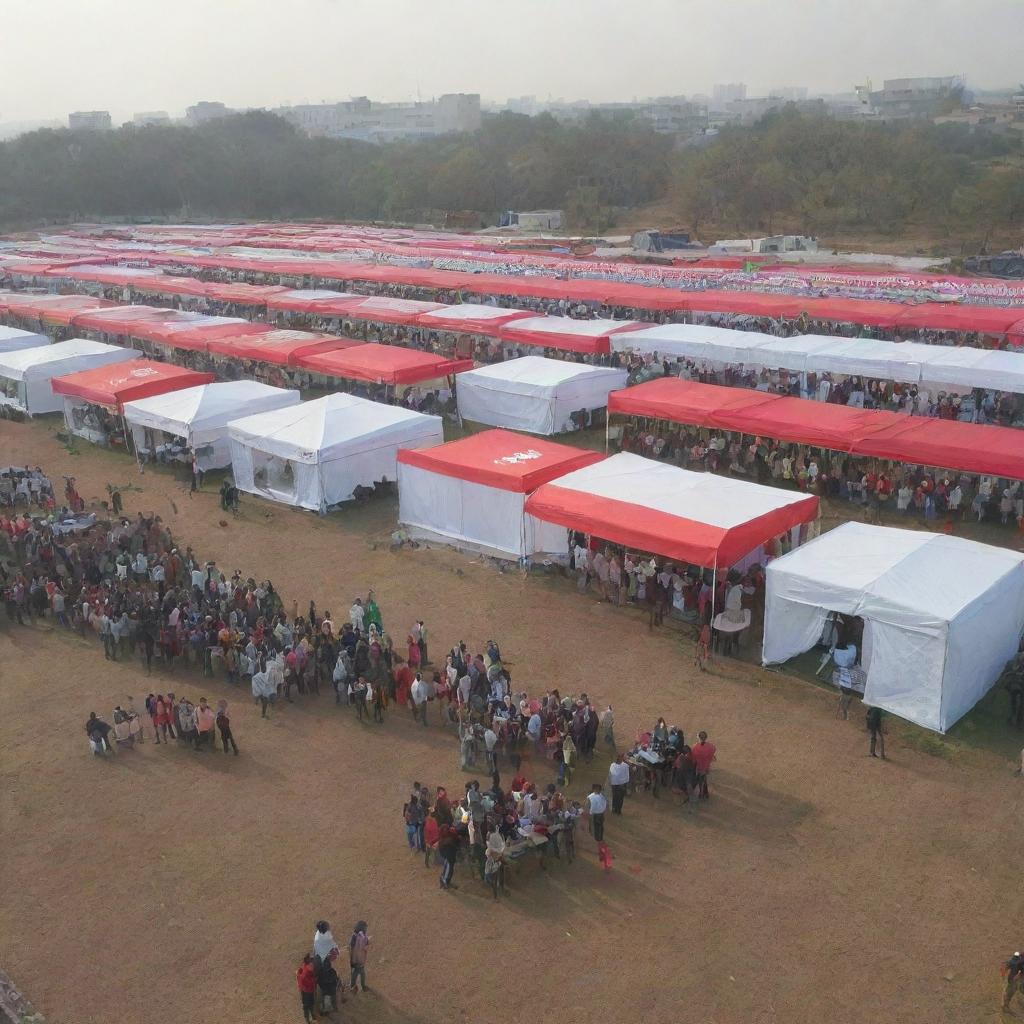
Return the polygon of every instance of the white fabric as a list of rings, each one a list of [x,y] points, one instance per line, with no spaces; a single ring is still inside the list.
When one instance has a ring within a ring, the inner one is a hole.
[[[49,345],[50,339],[44,334],[33,333],[6,326],[0,325],[0,353],[15,351],[42,346]]]
[[[865,618],[863,667],[867,670],[865,701],[929,729],[945,732],[987,692],[1017,648],[1024,621],[1024,555],[950,536],[846,523],[768,565],[763,652],[763,663],[780,663],[815,646],[830,610]]]
[[[433,326],[435,321],[448,321],[471,320],[481,321],[507,318],[518,311],[514,309],[471,303],[460,303],[424,313],[420,319],[421,324],[428,327]]]
[[[0,377],[18,382],[18,401],[10,403],[33,415],[60,411],[64,408],[63,396],[54,394],[50,385],[51,379],[109,364],[125,361],[137,357],[138,353],[131,350],[86,339],[76,338],[50,345],[34,347],[0,354]]]
[[[471,421],[544,435],[551,435],[571,428],[571,414],[581,409],[592,410],[606,407],[609,391],[626,386],[627,371],[535,356],[526,356],[458,374],[456,390],[460,414]]]
[[[702,325],[680,324],[666,324],[612,336],[610,342],[612,350],[667,356],[724,363],[747,363],[753,350],[772,340],[770,335]]]
[[[534,551],[565,552],[567,544],[566,528],[538,520],[524,512],[525,493],[505,490],[399,463],[398,468],[399,502],[399,521],[414,537],[444,541],[487,554],[517,559]]]
[[[520,331],[547,333],[557,336],[566,336],[598,338],[618,332],[630,327],[636,321],[625,321],[599,318],[584,320],[567,317],[550,317],[543,316],[522,319],[511,322],[504,329],[510,332],[510,340],[514,340],[514,333]]]
[[[300,400],[299,392],[275,387],[249,380],[212,383],[125,403],[124,415],[131,427],[137,450],[145,449],[145,429],[184,438],[197,457],[199,468],[204,471],[229,465],[231,460],[227,428],[228,421],[257,413],[297,405]]]
[[[330,506],[352,498],[356,486],[371,486],[376,482],[397,479],[397,451],[402,448],[421,448],[443,443],[442,419],[338,393],[317,400],[232,421],[228,426],[234,482],[239,489],[269,497],[274,500],[322,512]]]

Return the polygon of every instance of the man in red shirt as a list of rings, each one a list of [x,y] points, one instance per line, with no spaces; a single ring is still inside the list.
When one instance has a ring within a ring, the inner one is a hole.
[[[706,732],[702,730],[699,734],[699,742],[693,746],[691,751],[696,777],[696,784],[700,799],[709,799],[708,784],[708,776],[711,766],[716,754],[716,746],[708,741]]]
[[[300,992],[301,1003],[305,1021],[309,1024],[314,1020],[316,977],[312,956],[307,953],[303,959],[302,963],[296,972],[297,985]]]

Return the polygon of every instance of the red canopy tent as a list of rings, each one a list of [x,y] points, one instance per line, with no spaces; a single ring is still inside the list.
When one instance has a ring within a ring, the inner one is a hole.
[[[213,382],[214,375],[146,359],[135,359],[95,368],[53,379],[50,384],[54,392],[89,403],[114,409],[121,414],[125,402]]]
[[[763,436],[866,456],[1024,481],[1024,440],[1019,429],[926,418],[912,418],[885,411],[864,410],[801,399],[664,378],[610,393],[608,407],[609,415],[616,413],[649,417]]]
[[[533,317],[535,314],[530,311],[466,303],[443,307],[437,310],[422,314],[418,321],[421,327],[433,330],[476,334],[495,337],[499,336],[501,327],[515,320]]]
[[[609,338],[613,335],[641,329],[650,325],[635,321],[579,320],[566,317],[533,317],[512,321],[501,328],[498,336],[508,342],[545,347],[588,354],[607,354],[610,350]]]
[[[358,297],[351,293],[321,289],[283,289],[277,294],[269,297],[267,301],[268,310],[281,311],[311,313],[315,312],[315,302],[337,301]]]
[[[25,295],[11,298],[4,303],[11,314],[28,319],[38,319],[41,323],[55,325],[70,325],[76,315],[83,312],[112,307],[116,303],[87,295]]]
[[[1022,307],[993,307],[931,302],[905,307],[899,318],[900,326],[926,329],[995,334],[1007,334],[1021,319]]]
[[[380,384],[409,385],[440,378],[474,368],[472,359],[451,359],[417,350],[394,346],[374,344],[365,344],[347,348],[302,356],[296,361],[299,366],[327,376],[368,381]]]
[[[355,319],[401,325],[414,325],[422,314],[444,308],[444,304],[377,296],[353,296],[348,298],[332,300],[314,301],[310,312],[316,315],[332,317]]]
[[[261,324],[234,318],[198,315],[179,312],[175,315],[143,323],[135,330],[131,332],[135,337],[168,345],[177,349],[207,351],[209,342],[242,335],[257,335],[273,331],[274,327],[269,324]]]
[[[289,290],[281,286],[259,285],[252,285],[241,282],[206,282],[204,286],[204,293],[207,298],[216,301],[239,304],[260,305],[266,305],[270,299]]]
[[[175,310],[165,308],[142,305],[115,305],[104,308],[86,310],[73,316],[71,322],[72,327],[83,329],[89,329],[113,335],[130,336],[144,324],[158,321],[175,314]]]
[[[270,330],[257,334],[245,334],[211,340],[208,344],[208,352],[235,358],[284,366],[296,366],[300,357],[363,345],[361,341],[310,332],[287,330]]]

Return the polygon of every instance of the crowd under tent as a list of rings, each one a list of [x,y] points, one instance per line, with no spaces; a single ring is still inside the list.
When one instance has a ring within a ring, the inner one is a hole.
[[[441,332],[466,333],[497,337],[502,326],[514,321],[534,317],[533,312],[472,303],[464,303],[445,307],[422,314],[418,322],[424,328]]]
[[[63,397],[64,418],[70,432],[99,444],[123,444],[127,441],[122,430],[124,403],[131,401],[212,382],[213,375],[143,358],[130,358],[114,366],[103,366],[55,378],[50,382],[54,393]],[[127,355],[132,356],[131,350],[121,350]]]
[[[0,402],[31,415],[59,412],[63,407],[63,397],[54,393],[51,384],[52,378],[128,361],[134,353],[119,347],[79,338],[56,343],[0,353]]]
[[[593,355],[610,353],[610,340],[613,335],[641,329],[646,325],[639,322],[602,319],[575,319],[567,317],[546,317],[542,316],[515,320],[503,326],[500,331],[500,337],[510,343],[538,346]]]
[[[235,420],[228,425],[235,487],[285,504],[323,513],[331,506],[354,498],[357,487],[369,488],[379,482],[397,480],[397,454],[400,449],[426,447],[443,443],[442,419],[337,392],[292,408],[280,409]]]
[[[1018,428],[974,424],[928,417],[911,417],[887,411],[861,409],[743,389],[701,384],[673,378],[662,378],[614,392],[609,397],[609,416],[616,414],[651,418],[769,438],[857,455],[904,463],[1024,481],[1024,444]]]
[[[602,454],[500,430],[488,430],[456,441],[426,449],[402,450],[398,455],[399,521],[414,538],[433,540],[503,558],[520,559],[536,551],[564,553],[568,550],[566,528],[537,519],[525,512],[526,497],[543,484],[605,458]]]
[[[621,453],[540,486],[526,501],[525,511],[539,519],[641,552],[718,570],[764,560],[762,550],[764,543],[817,518],[818,498],[711,474],[693,472],[628,453]]]
[[[297,391],[279,388],[249,380],[203,384],[124,403],[124,417],[132,433],[133,443],[137,455],[149,454],[155,459],[167,452],[193,453],[199,468],[204,471],[229,466],[231,458],[227,427],[229,421],[262,412],[297,405],[301,398]]]
[[[763,663],[780,664],[814,647],[824,635],[831,611],[864,619],[861,665],[866,674],[864,701],[935,732],[945,733],[985,695],[1017,652],[1024,623],[1024,554],[951,536],[847,522],[767,565]]]
[[[466,359],[451,359],[431,353],[395,346],[370,343],[306,355],[298,359],[297,365],[319,375],[387,385],[394,388],[447,378],[473,368],[473,361]]]
[[[50,343],[50,339],[44,334],[30,332],[10,327],[0,326],[0,353],[10,352],[47,345]]]
[[[625,386],[628,374],[625,370],[534,356],[526,356],[459,373],[457,380],[459,413],[462,418],[493,426],[510,428],[543,435],[550,435],[587,426],[593,412],[606,409],[609,392]]]
[[[241,334],[209,341],[207,349],[209,353],[235,359],[293,367],[298,365],[300,359],[306,356],[359,346],[364,342],[320,333],[285,329],[274,329],[256,334]]]

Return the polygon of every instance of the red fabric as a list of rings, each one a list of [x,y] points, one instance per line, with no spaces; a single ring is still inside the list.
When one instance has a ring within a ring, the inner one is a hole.
[[[900,326],[953,331],[1004,334],[1011,330],[1021,319],[1021,307],[1004,308],[931,302],[905,307],[899,318]]]
[[[316,992],[316,977],[312,963],[308,964],[303,963],[298,969],[296,973],[297,984],[300,991],[308,994]]]
[[[444,377],[448,375],[473,369],[473,361],[469,359],[451,359],[412,349],[380,344],[364,344],[358,346],[302,356],[296,362],[301,367],[329,376],[395,385],[406,385]]]
[[[213,282],[204,284],[205,296],[211,300],[241,304],[266,305],[269,299],[288,291],[285,287],[265,285],[252,285],[240,282],[230,283],[221,283]]]
[[[483,319],[447,317],[435,314],[421,318],[419,322],[423,328],[431,330],[475,334],[498,337],[502,326],[516,320],[536,316],[532,311],[508,309],[507,315]]]
[[[795,526],[813,519],[817,512],[818,498],[811,496],[731,528],[710,525],[646,507],[642,504],[607,498],[559,486],[557,481],[542,486],[527,499],[524,509],[537,518],[587,533],[629,548],[703,566],[729,566],[761,544]]]
[[[83,371],[53,379],[50,384],[54,392],[123,412],[125,402],[213,382],[215,375],[191,370],[171,364],[144,359],[134,359],[128,361]]]
[[[209,352],[245,360],[251,360],[285,366],[297,366],[299,358],[308,354],[327,352],[362,345],[360,341],[312,332],[285,330],[271,330],[256,334],[245,334],[211,340],[208,345]]]
[[[600,461],[606,456],[599,452],[585,450],[495,428],[456,441],[426,449],[403,449],[398,452],[398,461],[431,472],[517,493],[530,493],[543,484],[572,471]]]
[[[65,296],[25,296],[6,300],[6,307],[13,315],[38,319],[43,323],[69,325],[77,314],[87,311],[111,307],[116,304],[106,300],[84,295],[69,295]]]
[[[444,308],[443,304],[378,296],[352,296],[347,298],[311,301],[309,312],[319,315],[357,319],[402,325],[410,325],[416,323],[420,315],[431,310]]]
[[[142,305],[115,305],[107,308],[88,310],[72,317],[71,325],[78,328],[86,328],[110,334],[130,335],[134,329],[145,323],[163,319],[174,314],[173,310]]]
[[[499,337],[510,342],[589,354],[608,354],[610,350],[609,336],[642,329],[651,325],[638,322],[622,321],[620,326],[607,330],[604,334],[593,336],[572,334],[568,333],[564,334],[528,329],[516,329],[517,320],[499,330]],[[553,316],[550,321],[558,321]]]
[[[234,323],[205,323],[201,321],[192,321],[176,316],[171,316],[165,320],[142,324],[135,330],[131,332],[133,336],[146,340],[159,342],[178,349],[207,351],[210,341],[244,335],[252,336],[272,332],[275,328],[269,324],[262,324],[245,321]]]
[[[608,412],[644,416],[699,426],[712,427],[901,462],[1024,480],[1024,446],[1019,429],[930,418],[909,417],[887,411],[865,410],[801,399],[664,378],[610,393]]]

